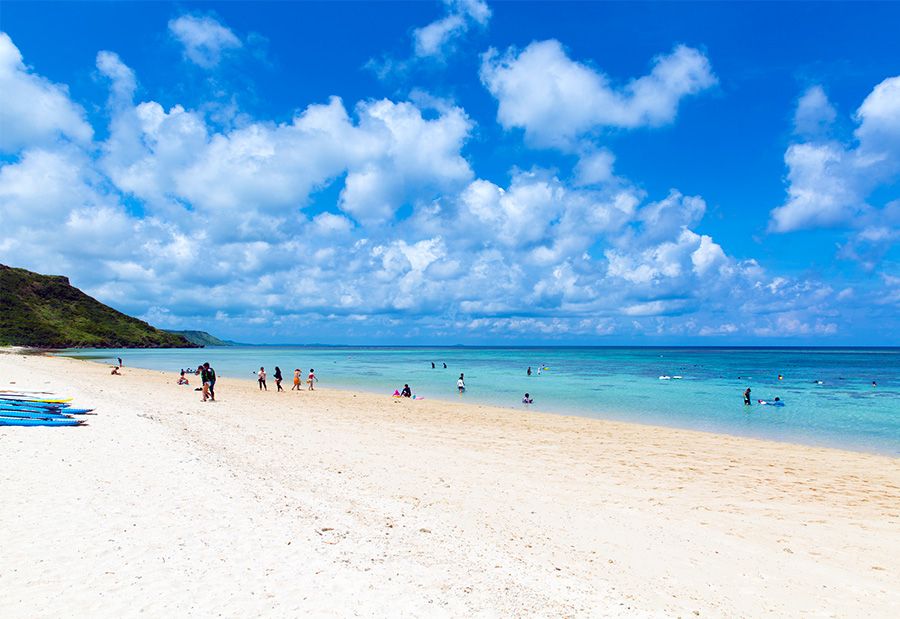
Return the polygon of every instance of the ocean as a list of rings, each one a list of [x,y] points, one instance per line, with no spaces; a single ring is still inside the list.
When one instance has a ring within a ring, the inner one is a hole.
[[[209,361],[221,376],[254,379],[261,365],[269,372],[269,391],[274,391],[273,368],[280,365],[289,391],[294,368],[302,368],[304,381],[309,368],[315,368],[319,386],[388,394],[408,383],[417,397],[465,401],[515,408],[525,415],[537,411],[636,422],[900,456],[900,348],[808,348],[572,347],[385,347],[243,346],[197,349],[67,350],[61,355],[109,363],[122,356],[125,365],[174,372]],[[785,403],[779,407],[759,405],[756,399],[771,400],[777,396]],[[465,373],[466,393],[458,395],[456,383],[460,373]],[[742,393],[748,386],[752,391],[752,406],[744,406]],[[527,409],[520,402],[527,391],[535,402]],[[219,395],[227,402],[227,391]]]

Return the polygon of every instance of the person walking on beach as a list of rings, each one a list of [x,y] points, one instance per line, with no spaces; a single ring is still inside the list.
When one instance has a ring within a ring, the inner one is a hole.
[[[208,361],[203,364],[204,371],[206,372],[205,384],[207,385],[209,395],[211,401],[215,401],[215,392],[216,374],[214,369],[210,365]]]
[[[259,390],[267,390],[266,379],[266,373],[263,366],[261,367],[258,373],[258,378]]]
[[[457,386],[459,394],[461,394],[465,392],[466,388],[464,380],[464,375],[465,374],[461,373],[458,380],[457,381]]]
[[[297,367],[294,372],[293,385],[292,390],[300,391],[301,377],[301,370]]]
[[[746,405],[750,405],[751,403],[751,389],[748,387],[744,392],[743,394],[744,398],[744,404]]]
[[[308,390],[314,390],[313,382],[318,382],[316,375],[315,377],[314,369],[311,368],[307,378]]]
[[[283,377],[279,366],[276,366],[275,369],[274,376],[277,389],[277,392],[281,392],[284,390],[281,385]]]

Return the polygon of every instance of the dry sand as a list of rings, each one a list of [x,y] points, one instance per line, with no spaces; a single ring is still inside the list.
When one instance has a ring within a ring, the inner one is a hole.
[[[98,409],[87,428],[0,428],[0,617],[158,616],[550,616],[781,616],[899,617],[900,608],[900,459],[718,435],[435,401],[409,401],[319,388],[316,392],[259,393],[253,381],[219,380],[219,402],[203,404],[192,388],[175,386],[176,375],[126,368],[120,378],[101,365],[66,359],[0,354],[0,388],[44,389],[74,396],[76,403]]]

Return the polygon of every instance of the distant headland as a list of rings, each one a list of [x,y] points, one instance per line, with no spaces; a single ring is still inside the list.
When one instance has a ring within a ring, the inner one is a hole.
[[[194,348],[209,345],[230,345],[202,331],[171,332],[158,329],[141,320],[122,313],[96,300],[70,284],[68,277],[39,274],[23,269],[0,265],[0,345],[42,348]]]

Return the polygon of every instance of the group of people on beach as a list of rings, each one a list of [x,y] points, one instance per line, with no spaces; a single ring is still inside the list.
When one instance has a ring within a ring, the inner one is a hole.
[[[215,401],[215,393],[216,373],[208,361],[198,366],[196,370],[186,369],[181,368],[179,378],[177,382],[178,385],[189,385],[190,382],[186,375],[191,374],[198,376],[201,382],[201,386],[195,389],[202,392],[202,402]]]
[[[261,367],[257,373],[259,388],[260,391],[267,391],[267,374],[264,367]],[[276,366],[273,375],[278,392],[286,391],[282,388],[283,375],[279,366]],[[293,390],[301,391],[301,376],[302,372],[298,367],[294,371],[292,392]],[[315,370],[311,368],[308,373],[306,381],[308,386],[308,390],[314,390],[314,384],[318,379],[315,374]]]

